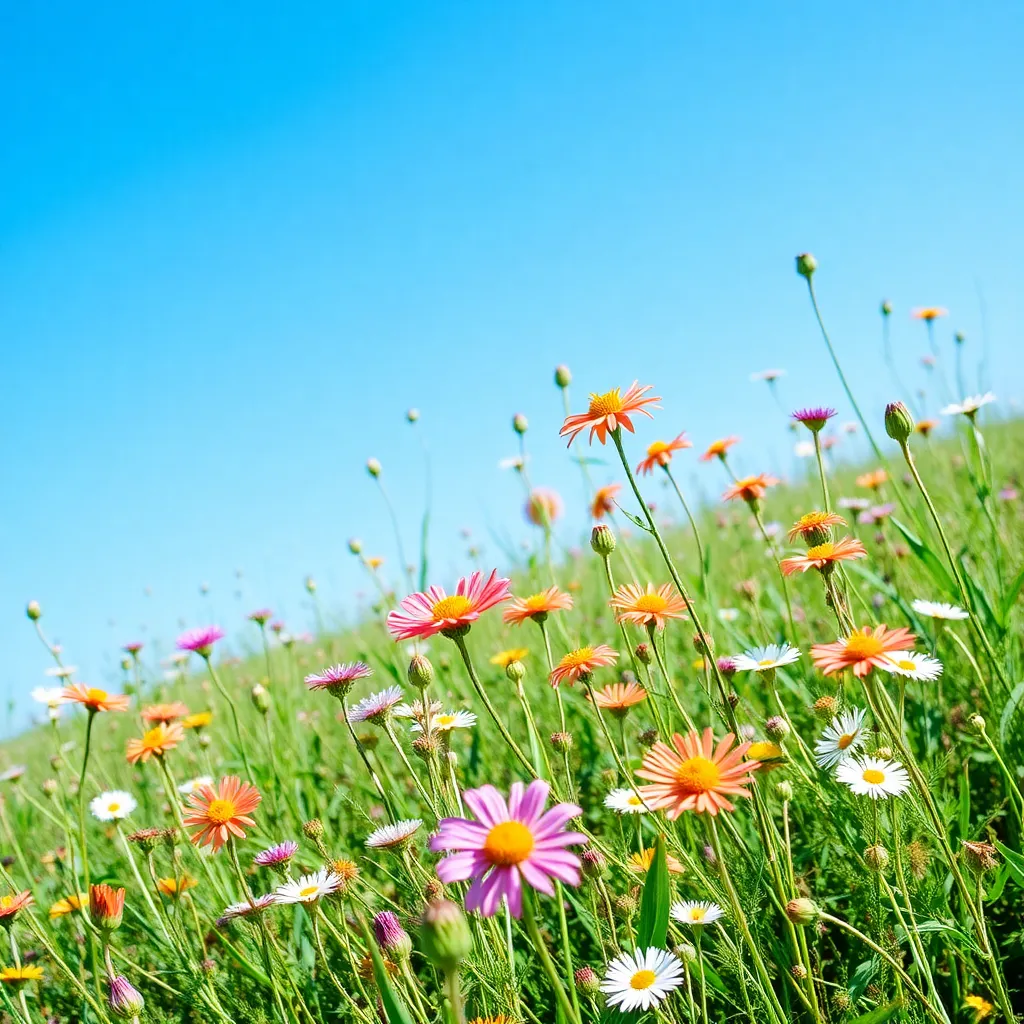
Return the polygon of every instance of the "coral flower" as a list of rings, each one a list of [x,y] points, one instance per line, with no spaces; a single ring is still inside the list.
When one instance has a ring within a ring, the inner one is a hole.
[[[261,795],[255,787],[235,776],[227,776],[222,778],[216,791],[212,786],[203,786],[189,796],[188,801],[191,812],[182,820],[185,826],[201,826],[190,838],[194,845],[211,845],[216,853],[231,837],[244,838],[246,834],[241,826],[253,826],[255,822],[251,816],[261,802]]]
[[[611,684],[598,691],[594,691],[593,698],[595,705],[602,710],[607,710],[618,716],[622,716],[628,713],[629,709],[647,699],[648,693],[645,688],[635,682]]]
[[[483,611],[510,598],[510,579],[498,577],[497,570],[493,570],[486,580],[478,570],[467,578],[460,578],[454,595],[448,596],[443,588],[433,586],[426,591],[408,596],[401,603],[400,608],[389,612],[387,619],[387,627],[396,640],[425,639],[439,632],[445,635],[462,635]]]
[[[544,780],[535,780],[527,786],[520,782],[512,783],[507,802],[495,787],[488,785],[464,792],[465,803],[478,819],[444,818],[429,844],[432,851],[457,851],[439,862],[436,869],[440,880],[446,884],[474,879],[466,895],[466,909],[490,917],[498,911],[503,897],[507,899],[509,912],[518,919],[522,910],[522,883],[549,896],[554,896],[553,878],[572,886],[580,884],[580,859],[564,848],[587,843],[587,837],[581,833],[564,831],[565,824],[582,813],[581,807],[571,803],[562,803],[544,812],[550,786]]]
[[[130,705],[130,699],[129,695],[110,694],[104,690],[87,686],[81,683],[77,683],[63,688],[61,698],[65,702],[79,703],[85,706],[91,713],[111,711],[126,711]]]
[[[178,723],[167,724],[162,722],[147,732],[140,738],[129,739],[127,743],[126,756],[129,764],[145,763],[153,756],[160,757],[173,748],[184,739],[184,732],[182,726]]]
[[[200,730],[211,724],[213,717],[213,713],[208,710],[191,714],[182,720],[181,724],[184,729],[193,729]]]
[[[146,721],[152,723],[168,723],[180,718],[188,717],[189,713],[188,707],[183,702],[174,702],[153,705],[146,708],[141,712],[141,717]]]
[[[572,609],[573,601],[571,595],[560,591],[555,585],[546,590],[523,598],[512,598],[511,604],[503,611],[503,621],[508,624],[519,625],[528,619],[543,622],[551,612]]]
[[[120,926],[123,916],[126,889],[122,887],[116,889],[108,884],[95,884],[90,887],[89,904],[89,914],[94,924],[101,929],[114,930]]]
[[[591,392],[588,411],[582,414],[571,415],[566,418],[560,431],[560,436],[567,437],[570,446],[579,434],[589,427],[590,431],[588,440],[591,444],[596,433],[600,443],[605,445],[608,433],[623,427],[630,432],[635,431],[629,414],[640,412],[652,419],[651,414],[645,406],[659,402],[661,397],[644,397],[653,386],[648,385],[640,387],[636,380],[622,396],[619,387],[600,395]]]
[[[788,536],[792,542],[797,536],[813,542],[827,539],[830,528],[834,526],[846,526],[846,521],[836,513],[815,510],[800,517],[790,530]]]
[[[549,527],[562,515],[564,508],[561,497],[552,489],[541,487],[536,487],[530,492],[523,510],[526,518],[531,524],[542,527]]]
[[[594,521],[599,521],[606,515],[614,512],[616,504],[615,499],[621,488],[621,484],[610,484],[598,489],[591,504],[591,514]]]
[[[948,311],[945,307],[920,307],[916,308],[911,311],[911,317],[926,322],[931,322],[937,319],[948,315]]]
[[[30,890],[26,890],[19,893],[13,893],[7,894],[0,898],[0,921],[4,921],[15,916],[21,910],[30,905],[34,902],[32,894]]]
[[[893,662],[887,655],[891,653],[906,653],[913,648],[916,637],[904,627],[888,630],[884,624],[872,629],[869,625],[833,643],[814,645],[811,652],[814,663],[826,676],[851,667],[857,677],[867,676],[875,666],[889,672],[893,671]]]
[[[880,489],[888,480],[888,474],[886,470],[881,468],[859,475],[856,479],[856,484],[861,487],[874,490]]]
[[[722,810],[733,811],[734,806],[727,797],[734,796],[750,797],[746,786],[750,781],[750,776],[759,766],[759,762],[744,759],[750,746],[746,741],[732,748],[735,737],[731,732],[715,745],[712,728],[705,729],[702,738],[694,730],[685,737],[677,733],[672,736],[673,748],[658,740],[646,754],[637,775],[653,783],[639,787],[641,796],[653,809],[664,809],[669,820],[676,820],[685,810],[716,815]]]
[[[924,419],[917,422],[915,426],[915,431],[919,433],[927,439],[931,432],[940,425],[939,419]]]
[[[784,575],[789,576],[799,572],[804,572],[813,567],[824,573],[831,571],[838,562],[866,557],[867,553],[861,541],[851,537],[845,537],[834,543],[829,541],[813,546],[803,555],[789,557],[781,560],[780,567]]]
[[[548,679],[553,687],[564,681],[571,685],[578,680],[589,680],[595,669],[613,664],[618,658],[618,653],[606,645],[600,644],[593,647],[588,646],[579,648],[566,654],[551,672]]]
[[[636,472],[640,475],[651,474],[656,466],[664,468],[668,466],[671,461],[674,452],[692,447],[692,443],[687,440],[684,433],[680,433],[675,439],[669,442],[655,441],[648,447],[646,456],[636,467]]]
[[[682,599],[674,590],[671,584],[666,583],[656,589],[649,582],[645,592],[637,583],[621,585],[609,601],[609,606],[616,610],[616,622],[629,622],[643,626],[664,629],[669,619],[681,619],[686,617],[686,606]]]
[[[180,635],[175,642],[178,650],[197,653],[205,658],[209,656],[215,643],[226,635],[223,629],[214,625],[188,630]]]
[[[513,662],[522,661],[530,654],[528,648],[513,648],[504,650],[498,652],[489,659],[490,663],[498,666],[504,669]]]
[[[752,476],[747,476],[736,481],[723,495],[723,500],[733,500],[737,498],[749,503],[763,498],[768,488],[778,483],[778,479],[766,473],[762,473]]]
[[[730,436],[725,438],[714,441],[708,447],[699,457],[701,461],[710,461],[716,457],[724,461],[726,454],[729,449],[740,441],[739,436]]]

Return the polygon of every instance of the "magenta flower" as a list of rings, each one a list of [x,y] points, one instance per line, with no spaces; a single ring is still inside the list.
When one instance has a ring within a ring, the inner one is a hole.
[[[305,676],[305,682],[310,691],[324,690],[339,698],[348,692],[352,685],[358,680],[372,675],[373,670],[363,662],[349,662],[327,667],[320,672]]]
[[[466,896],[466,909],[491,917],[498,911],[503,896],[507,899],[510,913],[517,918],[522,914],[522,882],[549,896],[554,896],[552,877],[572,886],[580,885],[580,859],[564,847],[586,843],[588,838],[581,833],[562,831],[567,822],[582,813],[581,808],[572,803],[563,803],[543,812],[551,786],[545,781],[537,780],[526,786],[518,781],[511,786],[507,802],[492,784],[464,792],[464,800],[479,820],[444,818],[430,842],[432,851],[456,851],[439,862],[436,869],[440,880],[447,884],[472,878],[473,882]]]
[[[134,656],[140,652],[144,645],[142,641],[133,641],[123,645],[122,649],[124,652]]]
[[[188,630],[180,635],[176,641],[176,649],[197,653],[204,657],[208,657],[212,650],[214,644],[225,636],[225,632],[218,626],[212,625]]]
[[[254,865],[262,867],[275,867],[288,862],[298,850],[298,842],[288,840],[275,845],[256,854],[253,859]]]
[[[448,596],[442,587],[432,586],[427,591],[410,595],[401,602],[400,608],[388,613],[387,627],[396,640],[425,639],[439,632],[449,636],[464,634],[481,613],[495,605],[511,598],[509,579],[497,577],[497,570],[493,570],[487,579],[477,570],[469,578],[463,577],[458,582],[455,594]]]
[[[829,420],[837,414],[835,409],[830,407],[811,407],[797,410],[792,413],[792,419],[801,423],[814,433],[820,432]]]
[[[273,612],[269,609],[258,609],[248,614],[247,618],[262,628],[272,618]]]

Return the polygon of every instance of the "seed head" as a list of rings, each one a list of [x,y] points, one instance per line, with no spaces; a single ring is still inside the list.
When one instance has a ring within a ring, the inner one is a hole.
[[[571,733],[567,732],[556,732],[551,735],[550,740],[553,748],[560,753],[565,753],[572,749],[573,745],[573,737]]]
[[[823,695],[816,700],[812,707],[815,714],[819,719],[829,721],[836,715],[839,709],[839,702],[835,696],[829,695]]]
[[[963,841],[962,844],[968,865],[974,873],[981,875],[997,868],[996,847],[988,843],[977,841]]]
[[[889,854],[885,847],[879,844],[875,844],[867,848],[864,853],[865,861],[872,870],[879,873],[883,872],[889,861]]]

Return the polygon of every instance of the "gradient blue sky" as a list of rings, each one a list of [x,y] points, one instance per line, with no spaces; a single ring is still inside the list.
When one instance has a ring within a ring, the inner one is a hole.
[[[489,529],[525,538],[517,484],[496,463],[515,449],[508,418],[519,409],[530,415],[534,482],[559,485],[570,507],[571,534],[583,524],[579,482],[555,436],[561,413],[550,371],[560,361],[573,367],[576,398],[640,377],[665,396],[664,410],[639,441],[685,429],[699,445],[724,432],[744,434],[741,467],[792,469],[791,439],[766,389],[747,377],[764,366],[784,367],[783,403],[834,402],[849,416],[820,345],[792,256],[807,248],[819,256],[818,290],[855,387],[873,409],[894,393],[879,365],[879,299],[894,301],[893,339],[908,378],[926,346],[908,308],[938,302],[953,311],[938,333],[947,351],[952,329],[964,330],[973,359],[987,337],[990,376],[1005,408],[1020,389],[1024,195],[1021,189],[1024,11],[1020,4],[616,3],[588,1],[551,4],[111,4],[20,5],[5,14],[0,163],[0,409],[3,476],[0,694],[26,695],[48,663],[22,614],[29,597],[43,602],[46,626],[89,682],[111,677],[120,642],[138,636],[167,645],[180,625],[216,619],[234,630],[247,609],[269,603],[297,628],[309,624],[301,580],[312,572],[328,609],[341,614],[364,584],[344,546],[353,533],[395,563],[390,531],[363,460],[380,457],[412,548],[423,493],[419,446],[402,413],[416,404],[435,460],[434,578],[443,583],[466,561],[457,528],[471,525],[493,562],[501,559]],[[721,490],[720,470],[688,460],[683,479],[711,495]]]

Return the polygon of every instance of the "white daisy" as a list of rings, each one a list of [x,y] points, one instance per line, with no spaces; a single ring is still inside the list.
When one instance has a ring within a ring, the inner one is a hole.
[[[926,654],[914,652],[895,652],[887,656],[894,674],[918,680],[932,681],[942,674],[943,668],[941,661]]]
[[[191,794],[204,786],[213,786],[213,780],[211,776],[203,775],[191,779],[178,786],[178,792],[186,796]]]
[[[833,719],[815,746],[815,760],[819,767],[827,769],[832,767],[851,756],[864,744],[864,728],[863,724],[866,713],[864,709],[854,707]]]
[[[445,732],[457,729],[471,728],[477,721],[476,714],[468,711],[460,710],[458,711],[434,714],[431,719],[431,727],[433,731]],[[410,727],[411,732],[422,732],[422,727],[419,722],[414,722]]]
[[[274,902],[282,904],[307,903],[315,902],[339,889],[344,883],[343,877],[327,868],[323,868],[316,872],[303,876],[296,880],[288,880],[274,891]]]
[[[909,786],[909,775],[899,763],[870,756],[866,756],[859,759],[853,758],[841,762],[836,769],[836,780],[849,786],[854,794],[860,796],[869,795],[874,799],[884,799],[902,794]]]
[[[717,615],[720,621],[724,623],[729,623],[737,620],[740,614],[739,610],[735,608],[722,608],[718,610]]]
[[[620,814],[643,814],[652,810],[633,789],[618,788],[610,791],[606,796],[603,802],[605,807]]]
[[[681,961],[670,952],[650,946],[647,950],[621,954],[608,964],[606,975],[599,988],[607,995],[606,1005],[610,1007],[616,1006],[623,1012],[638,1010],[648,1010],[662,1002],[671,992],[682,984],[684,979],[684,969]]]
[[[357,723],[367,721],[374,723],[382,723],[390,716],[394,707],[402,701],[404,691],[398,686],[393,686],[384,690],[366,697],[361,700],[349,710],[348,718],[351,723]]]
[[[389,849],[402,846],[409,842],[423,824],[422,819],[409,819],[380,827],[370,834],[365,841],[365,847],[375,849]]]
[[[101,794],[90,801],[90,809],[94,817],[101,821],[109,821],[120,820],[130,815],[137,805],[135,798],[130,794],[124,791],[109,791]]]
[[[31,696],[34,701],[45,705],[52,710],[64,703],[62,687],[36,687],[31,692]]]
[[[215,923],[216,927],[221,927],[230,921],[262,912],[277,903],[275,894],[271,893],[252,898],[252,902],[244,901],[229,905]]]
[[[982,407],[996,401],[996,397],[991,391],[984,394],[966,397],[959,403],[952,403],[944,407],[940,412],[944,415],[955,415],[962,414],[972,418]]]
[[[801,657],[800,649],[791,646],[787,643],[780,644],[771,644],[750,649],[741,654],[730,657],[737,671],[754,671],[763,672],[793,663]]]
[[[22,777],[27,771],[27,766],[20,764],[14,764],[3,771],[0,775],[0,781],[16,781]]]
[[[723,909],[716,903],[708,901],[678,901],[670,907],[670,914],[672,918],[682,923],[697,927],[712,923],[724,915]]]
[[[48,667],[45,671],[45,675],[52,678],[70,678],[78,671],[77,666],[62,666],[61,665]]]
[[[969,613],[958,606],[942,602],[934,602],[921,599],[915,599],[911,606],[918,614],[935,619],[950,620],[963,620],[969,618]]]

